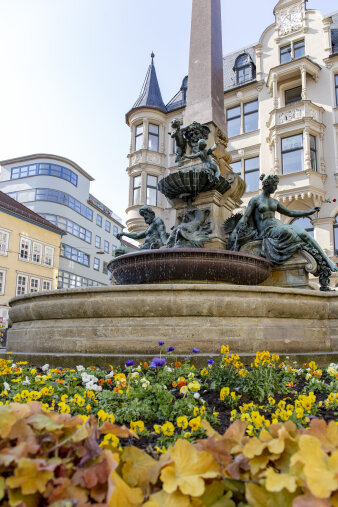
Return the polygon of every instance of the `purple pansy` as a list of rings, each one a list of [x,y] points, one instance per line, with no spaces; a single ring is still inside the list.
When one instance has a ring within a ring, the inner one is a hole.
[[[166,343],[163,341],[159,341],[158,344],[160,346],[162,346]]]
[[[214,360],[210,359],[209,358],[208,363],[209,365],[213,365],[214,364]]]
[[[164,366],[166,362],[166,358],[162,358],[154,357],[152,360],[151,365],[150,363],[149,368],[155,368]]]
[[[134,360],[130,360],[126,361],[125,366],[126,364],[126,367],[132,366],[134,364]]]
[[[175,350],[173,346],[169,346],[167,350],[169,352],[171,352]]]
[[[195,353],[199,353],[201,351],[197,348],[193,348],[193,352]]]

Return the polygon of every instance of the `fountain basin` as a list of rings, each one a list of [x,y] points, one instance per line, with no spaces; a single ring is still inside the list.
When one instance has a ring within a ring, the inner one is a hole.
[[[114,259],[109,263],[108,268],[119,285],[167,282],[214,282],[247,285],[258,285],[269,277],[272,265],[264,258],[249,254],[224,250],[204,249],[174,248],[176,249],[143,250],[122,255]]]
[[[229,174],[226,178],[221,175],[218,182],[210,181],[206,172],[198,167],[187,170],[181,170],[172,173],[162,179],[158,183],[158,188],[162,194],[163,194],[169,199],[179,198],[181,195],[190,196],[193,200],[199,193],[211,190],[216,190],[223,195],[226,191],[230,189],[231,184],[234,180],[234,174]]]

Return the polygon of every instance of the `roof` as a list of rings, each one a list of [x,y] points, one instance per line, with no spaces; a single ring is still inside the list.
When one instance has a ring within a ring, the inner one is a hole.
[[[69,159],[58,155],[40,153],[38,154],[33,154],[0,161],[0,165],[6,165],[10,164],[30,161],[42,158],[45,159],[56,161],[70,165],[89,180],[94,182],[94,178],[90,175],[76,163]]]
[[[143,107],[148,107],[158,109],[166,113],[166,107],[163,101],[161,94],[160,88],[158,82],[155,68],[154,63],[154,52],[151,55],[151,62],[148,68],[144,82],[139,96],[129,112],[127,113],[126,118],[128,118],[129,114],[135,109]]]
[[[188,75],[183,78],[182,84],[180,90],[176,94],[168,103],[166,106],[167,112],[170,112],[185,106],[186,105],[186,101],[188,82]]]
[[[0,192],[0,211],[4,210],[11,213],[19,216],[24,219],[34,223],[39,226],[50,229],[61,235],[67,234],[63,231],[50,222],[41,216],[1,191]]]
[[[89,197],[87,202],[101,212],[116,222],[120,225],[123,226],[122,221],[122,219],[117,215],[98,199],[94,196],[91,194],[89,194]]]

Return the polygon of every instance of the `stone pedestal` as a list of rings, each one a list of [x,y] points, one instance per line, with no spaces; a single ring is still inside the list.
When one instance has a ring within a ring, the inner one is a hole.
[[[274,265],[269,278],[259,285],[264,286],[268,286],[292,288],[298,288],[313,289],[309,280],[309,273],[315,274],[317,269],[317,264],[314,258],[310,254],[303,250],[298,251],[290,259],[280,266]],[[261,245],[262,241],[253,241],[243,246],[240,250],[240,252],[256,255],[260,255]]]

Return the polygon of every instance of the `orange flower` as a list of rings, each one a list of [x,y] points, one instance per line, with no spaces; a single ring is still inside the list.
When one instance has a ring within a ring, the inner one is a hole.
[[[115,394],[117,392],[119,392],[119,388],[115,387],[114,390]]]
[[[96,369],[95,366],[91,366],[88,368],[92,369]]]
[[[177,382],[173,381],[172,383],[172,387],[176,388],[177,386]]]
[[[293,381],[291,381],[291,382],[286,384],[286,386],[291,387],[295,386],[294,385]]]
[[[64,380],[60,379],[56,379],[56,382],[60,384],[63,384],[64,382]]]
[[[176,367],[180,367],[181,366],[181,362],[177,361],[174,363],[175,368]]]
[[[179,388],[180,386],[180,388],[188,384],[187,383],[186,381],[181,381],[177,384]]]
[[[112,384],[112,383],[111,379],[107,379],[106,381],[108,384]]]
[[[144,367],[148,367],[148,363],[146,362],[144,362]]]
[[[99,384],[101,387],[104,382],[104,380],[102,379],[99,380]]]

